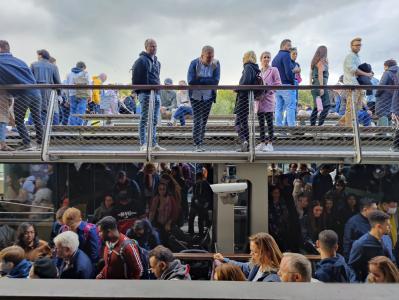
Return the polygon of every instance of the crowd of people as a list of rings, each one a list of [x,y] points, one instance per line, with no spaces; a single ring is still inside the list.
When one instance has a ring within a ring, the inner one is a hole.
[[[214,264],[210,278],[217,280],[257,281],[276,282],[280,281],[309,282],[399,282],[399,274],[396,265],[398,261],[398,238],[397,183],[399,179],[397,169],[387,166],[339,166],[328,165],[314,166],[292,163],[285,173],[273,163],[267,171],[269,184],[268,233],[259,233],[249,237],[250,262],[236,262],[220,253],[214,254]],[[68,201],[60,201],[49,239],[41,239],[34,222],[21,223],[16,233],[6,224],[0,226],[1,235],[0,270],[5,278],[154,279],[190,279],[195,271],[174,257],[173,253],[191,248],[197,235],[202,241],[212,225],[209,215],[213,207],[213,194],[206,179],[206,168],[196,174],[196,179],[192,178],[184,164],[160,165],[158,172],[153,164],[147,163],[132,180],[125,171],[118,171],[115,183],[109,191],[103,195],[103,201],[90,216],[84,218],[84,213]],[[319,260],[314,266],[307,257],[310,253],[319,255]],[[191,202],[187,197],[191,185],[192,195]],[[194,219],[198,215],[198,225],[194,226]],[[187,233],[182,229],[187,224]],[[194,235],[196,226],[199,231]],[[212,250],[205,247],[201,250]]]
[[[168,126],[175,126],[179,120],[181,127],[186,125],[185,115],[193,115],[193,137],[194,150],[198,152],[204,151],[204,137],[207,123],[212,106],[217,98],[216,90],[168,90],[155,91],[153,115],[152,141],[146,141],[146,134],[150,96],[150,90],[136,90],[123,99],[117,90],[109,89],[97,90],[81,89],[57,90],[58,96],[55,101],[53,124],[74,125],[82,125],[88,122],[80,116],[87,113],[96,114],[140,113],[139,132],[141,150],[146,151],[148,142],[155,151],[166,150],[157,143],[157,125],[160,119],[160,114],[169,118]],[[329,77],[328,49],[324,45],[318,47],[311,61],[310,84],[318,87],[312,90],[313,107],[308,107],[310,126],[323,125],[329,112],[334,112],[341,117],[337,124],[341,126],[352,126],[352,100],[357,111],[359,123],[365,126],[373,124],[384,126],[397,123],[399,113],[398,106],[399,91],[387,90],[357,90],[353,92],[342,90],[331,91],[320,87],[327,85]],[[14,150],[5,143],[6,127],[10,120],[10,112],[14,116],[16,128],[23,141],[20,149],[33,149],[24,122],[26,111],[30,109],[29,124],[35,124],[37,144],[41,144],[43,125],[46,121],[51,94],[50,89],[4,90],[0,94],[2,100],[0,124],[1,150],[7,151]],[[291,40],[286,39],[281,42],[280,50],[273,59],[270,51],[264,51],[260,56],[260,68],[257,63],[257,55],[252,51],[246,52],[243,57],[243,70],[239,85],[297,86],[302,82],[301,67],[297,61],[298,49],[292,46]],[[256,151],[273,151],[274,130],[273,126],[296,126],[298,117],[308,113],[302,109],[298,114],[298,90],[254,91],[255,97],[254,110],[258,117],[260,134],[260,142],[256,147]],[[60,84],[61,80],[55,60],[45,48],[37,51],[38,61],[33,63],[30,68],[22,61],[12,56],[8,41],[0,41],[0,84]],[[357,37],[350,42],[350,51],[343,62],[343,73],[338,84],[349,85],[399,85],[399,76],[397,63],[393,58],[384,62],[384,73],[380,81],[375,78],[370,64],[362,63],[359,55],[362,39]],[[214,48],[210,46],[203,46],[200,57],[190,63],[187,74],[187,81],[181,79],[178,85],[219,85],[221,64],[214,57]],[[134,63],[132,69],[132,85],[160,85],[161,64],[157,58],[157,42],[152,39],[147,39],[144,44],[145,49]],[[248,152],[249,138],[248,118],[249,114],[249,95],[247,91],[238,91],[234,112],[236,116],[235,127],[241,144],[237,151]],[[108,80],[105,72],[90,78],[85,62],[79,61],[62,82],[69,85],[102,85]],[[164,81],[165,86],[172,85],[174,81],[168,77]],[[399,145],[395,137],[392,150],[397,151]],[[268,135],[266,136],[265,120],[268,128]]]

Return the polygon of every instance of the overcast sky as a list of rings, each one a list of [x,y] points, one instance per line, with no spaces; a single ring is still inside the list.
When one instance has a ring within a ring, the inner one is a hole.
[[[381,74],[384,60],[391,58],[399,59],[399,43],[398,39],[399,15],[398,0],[332,0],[328,1],[298,0],[269,1],[263,0],[155,0],[150,1],[116,0],[0,0],[0,39],[9,40],[14,55],[30,63],[36,60],[36,50],[46,48],[56,59],[63,79],[78,60],[85,62],[91,75],[103,72],[108,73],[109,83],[131,83],[129,70],[143,47],[144,40],[150,36],[158,42],[158,57],[162,64],[161,79],[171,77],[175,82],[185,78],[190,61],[199,56],[201,47],[206,44],[215,46],[215,56],[221,62],[221,84],[237,84],[242,70],[242,56],[245,51],[253,50],[259,55],[262,51],[269,50],[275,55],[283,38],[290,38],[299,51],[298,62],[302,65],[304,84],[308,84],[308,72],[310,61],[317,47],[323,44],[328,47],[330,66],[330,84],[335,83],[342,70],[342,62],[349,49],[349,41],[355,36],[363,37],[363,47],[360,54],[362,62],[370,62],[378,78]]]

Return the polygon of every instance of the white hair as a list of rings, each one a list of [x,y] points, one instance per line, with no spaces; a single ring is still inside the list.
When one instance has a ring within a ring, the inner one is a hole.
[[[79,246],[79,240],[78,235],[74,232],[70,231],[66,231],[58,235],[54,238],[54,243],[63,247],[70,249],[73,253],[76,252]]]

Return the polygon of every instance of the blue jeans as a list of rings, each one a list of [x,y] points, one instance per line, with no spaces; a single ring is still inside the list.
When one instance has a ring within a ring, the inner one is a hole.
[[[7,123],[3,122],[0,122],[0,142],[5,142],[6,138],[6,129]]]
[[[142,111],[141,113],[139,127],[140,145],[142,145],[146,144],[146,129],[148,122],[148,112],[149,108],[150,94],[148,93],[139,93],[138,97]],[[156,134],[156,130],[158,118],[160,110],[160,96],[159,94],[155,94],[155,99],[153,117],[152,143],[153,146],[157,144]]]
[[[191,99],[191,101],[193,112],[193,138],[195,146],[202,145],[205,133],[207,121],[210,113],[213,102],[214,101],[208,100],[207,101],[201,100],[197,100]]]
[[[193,113],[193,111],[191,107],[184,106],[180,106],[176,111],[173,116],[174,119],[178,119],[180,121],[180,125],[183,126],[185,126],[185,115],[187,114],[192,115]]]
[[[277,90],[276,93],[276,99],[275,116],[276,126],[283,126],[283,116],[285,110],[286,116],[288,126],[296,126],[296,94],[295,90]]]
[[[71,96],[70,99],[70,114],[68,122],[68,125],[72,125],[79,126],[83,125],[83,119],[71,115],[78,114],[85,114],[87,107],[87,99],[85,98],[78,98],[75,96]]]
[[[70,112],[70,108],[63,105],[60,105],[60,124],[63,125],[68,125],[68,123]]]
[[[42,140],[43,130],[41,115],[41,97],[32,96],[28,96],[22,95],[24,96],[19,96],[15,97],[15,103],[14,108],[16,128],[24,144],[26,145],[30,143],[30,138],[25,125],[24,120],[28,107],[32,113],[32,117],[35,128],[37,144],[41,144]]]
[[[368,111],[363,110],[359,110],[361,111],[358,111],[358,121],[361,125],[366,126],[370,126],[371,124],[371,118],[367,112]]]
[[[101,113],[100,112],[100,105],[98,104],[93,103],[95,102],[90,102],[88,105],[90,113],[97,114]]]

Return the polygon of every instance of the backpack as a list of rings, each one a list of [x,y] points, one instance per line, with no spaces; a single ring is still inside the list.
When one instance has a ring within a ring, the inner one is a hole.
[[[94,227],[96,229],[96,233],[98,237],[99,235],[99,231],[98,227],[94,224],[90,223],[86,223],[85,227],[83,229],[83,235],[85,242],[87,242],[89,238],[90,229],[91,231]],[[101,257],[102,251],[102,243],[100,238],[98,238],[98,245],[99,257]]]
[[[129,245],[135,245],[137,248],[139,253],[140,259],[142,265],[143,271],[140,277],[140,279],[144,279],[145,280],[150,279],[149,266],[149,251],[139,246],[139,245],[136,240],[128,239],[124,241],[123,242],[120,248],[119,255],[124,265],[124,275],[127,280],[127,266],[126,261],[124,257],[124,252],[125,248]]]
[[[263,96],[266,92],[265,90],[254,90],[254,99],[255,101],[259,101]],[[262,85],[263,87],[264,83],[263,80],[259,73],[256,76],[255,80],[254,85]]]
[[[76,85],[88,85],[89,83],[89,81],[87,77],[87,72],[83,71],[79,73],[73,78],[73,83]],[[79,98],[89,98],[90,96],[90,90],[86,89],[77,89],[76,92],[76,97]]]

